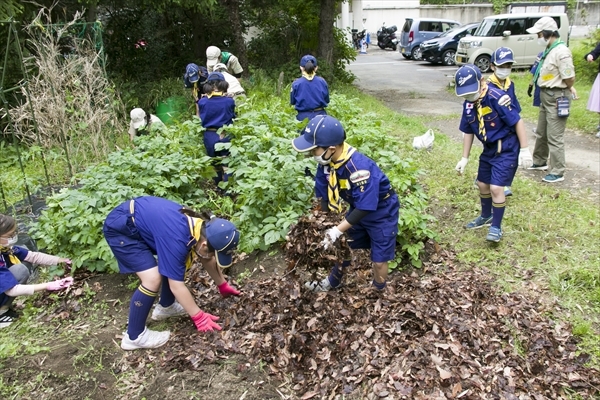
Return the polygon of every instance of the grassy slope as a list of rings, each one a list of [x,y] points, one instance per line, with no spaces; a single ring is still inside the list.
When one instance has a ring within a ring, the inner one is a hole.
[[[439,217],[435,229],[439,234],[441,243],[454,248],[465,267],[476,266],[488,268],[496,277],[500,288],[507,291],[521,289],[528,290],[534,295],[542,293],[545,301],[555,302],[563,308],[555,316],[573,324],[573,332],[581,336],[583,348],[594,356],[594,365],[600,365],[600,257],[599,253],[600,233],[599,207],[584,196],[534,181],[518,174],[513,185],[515,196],[509,199],[503,225],[505,236],[500,245],[490,245],[485,240],[485,231],[467,231],[462,228],[464,223],[478,215],[480,210],[477,193],[472,184],[475,175],[478,146],[473,147],[470,164],[464,176],[458,176],[454,170],[455,164],[460,157],[462,145],[443,135],[437,135],[433,152],[418,152],[410,149],[412,138],[425,131],[422,118],[404,117],[382,106],[379,101],[351,87],[343,90],[358,101],[365,110],[377,113],[383,121],[383,127],[399,140],[407,144],[405,157],[414,159],[423,172],[422,179],[431,197],[431,213]]]

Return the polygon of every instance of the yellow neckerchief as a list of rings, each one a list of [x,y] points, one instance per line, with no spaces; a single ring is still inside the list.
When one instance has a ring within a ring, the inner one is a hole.
[[[494,84],[497,87],[505,91],[507,91],[510,87],[511,83],[510,76],[505,79],[504,85],[501,84],[499,79],[498,78],[495,74],[492,74],[488,79],[489,82]]]
[[[482,90],[480,95],[478,99],[475,103],[475,108],[476,106],[479,128],[479,132],[484,142],[487,141],[487,135],[484,122],[483,115],[483,108],[481,105],[481,100],[487,93],[488,89],[487,84]]]
[[[195,258],[195,253],[193,250],[193,246],[195,246],[200,239],[200,235],[202,226],[204,221],[201,219],[188,216],[187,217],[190,231],[190,235],[194,238],[189,242],[192,243],[193,241],[193,245],[187,257],[185,265],[186,265],[186,270],[191,267]]]
[[[310,74],[304,71],[303,70],[302,75],[303,77],[310,81],[312,81],[316,75],[316,72],[314,72]]]
[[[223,92],[218,91],[215,91],[206,95],[208,96],[206,97],[210,98],[214,96],[217,97],[221,97],[223,96]]]
[[[20,264],[21,262],[14,254],[14,252],[11,245],[11,247],[0,247],[0,253],[8,255],[9,259],[13,265]]]
[[[194,82],[192,91],[194,99],[197,101],[198,99],[198,89],[197,82]]]
[[[355,149],[348,144],[349,143],[344,142],[342,152],[340,156],[337,161],[332,161],[329,163],[330,169],[329,182],[328,189],[329,209],[336,212],[340,213],[342,210],[341,199],[339,193],[339,183],[338,185],[336,170],[342,167],[350,158],[355,151]]]

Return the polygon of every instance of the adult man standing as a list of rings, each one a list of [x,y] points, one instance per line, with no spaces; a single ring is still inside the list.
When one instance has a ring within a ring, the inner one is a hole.
[[[571,98],[576,99],[578,94],[573,86],[575,79],[575,73],[571,51],[560,38],[557,24],[552,17],[541,17],[527,32],[538,35],[538,44],[546,46],[534,77],[534,82],[541,88],[538,121],[536,132],[538,136],[535,145],[533,155],[533,165],[528,169],[535,170],[548,170],[548,158],[551,168],[548,174],[543,178],[544,182],[552,183],[564,181],[565,162],[564,133],[568,116]]]
[[[207,68],[209,73],[214,72],[214,66],[219,63],[225,64],[229,73],[237,78],[241,77],[243,72],[243,68],[240,63],[237,57],[229,52],[222,52],[218,47],[214,46],[209,46],[206,50],[207,64]]]

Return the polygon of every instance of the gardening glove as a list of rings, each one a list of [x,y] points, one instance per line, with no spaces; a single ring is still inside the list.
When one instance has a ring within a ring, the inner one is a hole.
[[[222,330],[221,326],[214,322],[220,317],[212,315],[201,310],[195,315],[191,317],[191,318],[196,326],[198,331],[204,332],[216,330]]]
[[[506,95],[501,96],[499,100],[498,99],[498,104],[501,106],[507,106],[507,107],[511,105],[511,100],[509,95],[505,94]]]
[[[526,169],[530,167],[533,163],[532,156],[530,152],[529,148],[521,148],[519,153],[519,157],[518,162],[519,160],[519,166]]]
[[[68,277],[56,281],[48,282],[46,288],[49,291],[56,291],[60,290],[65,289],[72,285],[73,281],[73,277]]]
[[[325,237],[321,244],[326,250],[329,246],[333,245],[336,241],[342,234],[342,232],[336,227],[335,227],[328,229],[325,233]]]
[[[221,296],[225,298],[231,296],[239,296],[241,292],[236,289],[228,284],[228,282],[225,282],[218,286],[219,293],[220,291]]]
[[[532,97],[533,88],[533,84],[529,84],[528,88],[527,93],[529,97]]]
[[[459,172],[461,175],[464,173],[466,166],[468,162],[468,158],[462,157],[460,161],[457,164],[455,168],[455,170]]]

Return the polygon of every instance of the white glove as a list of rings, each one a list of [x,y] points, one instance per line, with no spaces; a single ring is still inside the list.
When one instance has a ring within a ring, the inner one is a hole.
[[[459,172],[459,174],[460,174],[464,173],[466,166],[468,162],[468,158],[462,157],[460,161],[457,164],[455,168],[455,170]]]
[[[498,101],[498,104],[501,106],[510,106],[511,104],[511,100],[509,95],[506,94],[502,96],[501,97]]]
[[[518,163],[520,167],[525,168],[525,169],[530,167],[533,163],[532,155],[531,154],[529,148],[521,148],[519,154]]]
[[[324,240],[320,244],[326,249],[336,241],[342,234],[342,232],[336,227],[334,227],[329,229],[325,232],[325,236]]]

